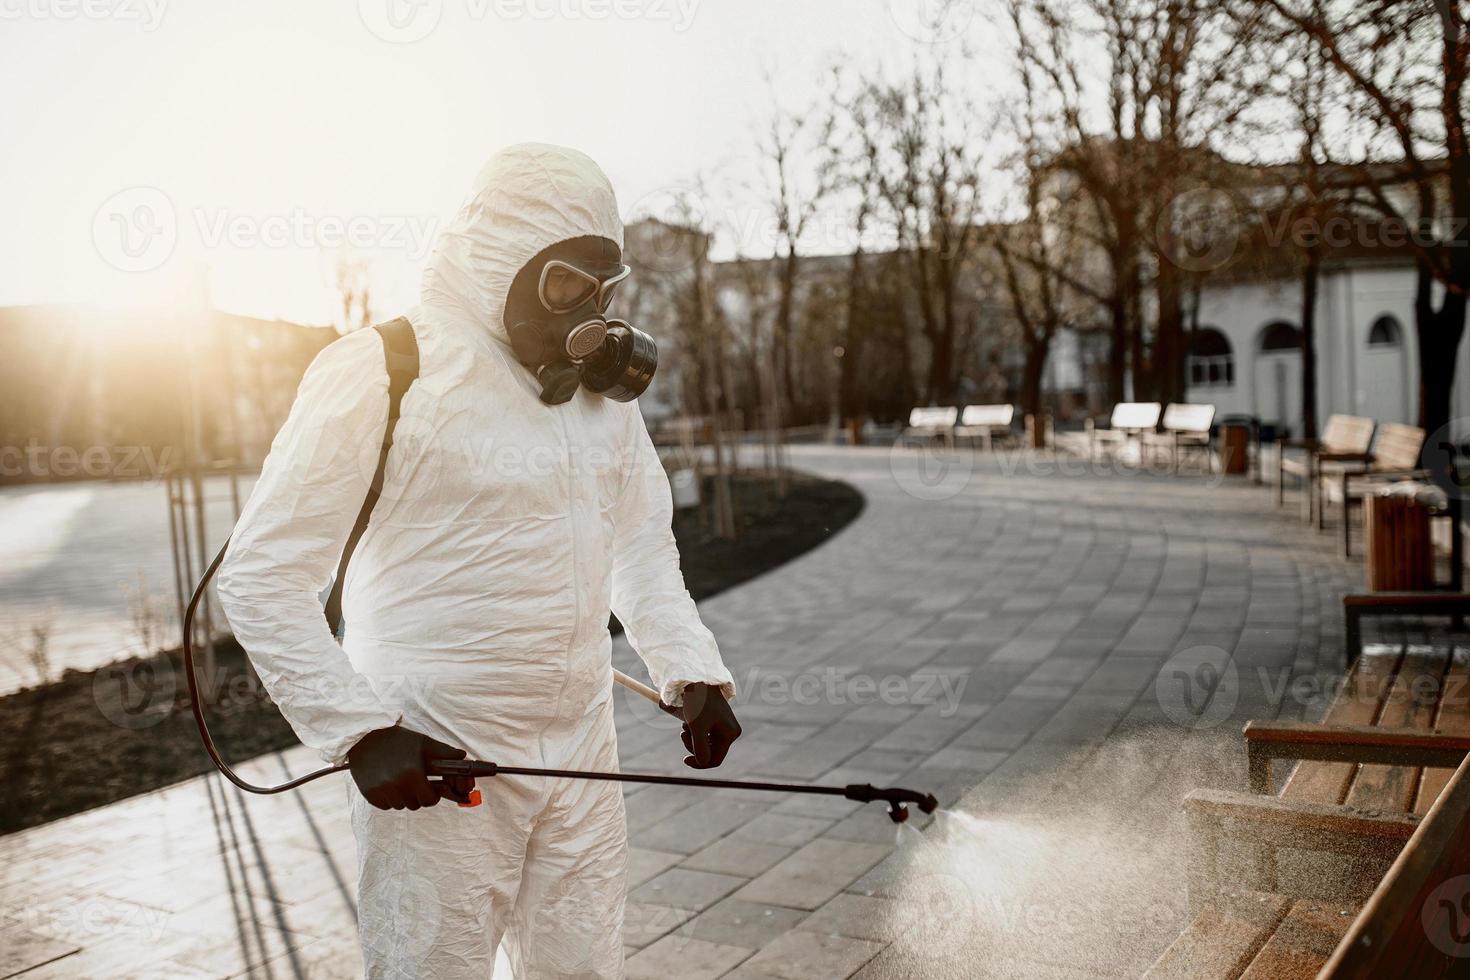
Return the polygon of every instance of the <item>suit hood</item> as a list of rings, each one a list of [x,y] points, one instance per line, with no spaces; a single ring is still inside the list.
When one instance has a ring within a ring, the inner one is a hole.
[[[517,273],[540,251],[569,239],[590,235],[602,236],[623,247],[623,227],[610,181],[596,163],[578,150],[547,144],[523,143],[496,152],[479,171],[469,196],[437,238],[421,280],[421,301],[425,306],[474,323],[505,344],[509,342],[503,316],[508,291]]]

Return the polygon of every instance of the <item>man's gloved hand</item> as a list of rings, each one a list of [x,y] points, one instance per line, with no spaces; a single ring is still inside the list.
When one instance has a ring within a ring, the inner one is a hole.
[[[467,758],[465,751],[399,725],[370,732],[361,738],[348,752],[348,763],[352,776],[364,798],[378,809],[402,809],[415,810],[436,805],[442,797],[465,803],[474,781],[467,777],[449,777],[440,782],[430,782],[427,773],[428,761],[439,759],[457,760]]]
[[[716,768],[723,762],[731,744],[741,735],[741,729],[728,702],[720,689],[704,683],[691,683],[684,689],[682,708],[672,710],[684,723],[681,738],[685,747],[692,754],[684,759],[685,765],[698,769]]]

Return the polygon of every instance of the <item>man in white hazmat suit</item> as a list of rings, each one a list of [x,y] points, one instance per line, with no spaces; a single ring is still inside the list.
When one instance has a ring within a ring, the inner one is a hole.
[[[352,768],[351,807],[359,854],[359,924],[367,974],[373,977],[489,977],[502,937],[516,976],[621,976],[627,842],[622,793],[618,783],[504,776],[485,781],[480,808],[433,805],[464,793],[425,778],[427,759],[468,756],[512,765],[599,770],[616,769],[608,613],[616,613],[666,704],[680,708],[691,767],[717,766],[740,731],[728,706],[734,684],[684,585],[672,536],[670,489],[636,405],[576,387],[565,352],[535,365],[539,322],[550,341],[561,343],[552,309],[584,299],[576,282],[587,279],[600,309],[620,275],[623,229],[610,183],[592,160],[570,149],[528,143],[500,151],[480,171],[470,197],[441,235],[423,276],[421,305],[408,314],[419,349],[420,375],[404,397],[382,493],[345,578],[345,634],[339,647],[319,604],[372,478],[388,411],[388,378],[378,332],[359,330],[324,349],[307,372],[288,420],[277,437],[222,567],[218,590],[227,617],[275,701],[304,744]],[[540,302],[546,324],[530,315],[531,341],[518,334],[527,294]],[[586,345],[569,332],[564,346]]]

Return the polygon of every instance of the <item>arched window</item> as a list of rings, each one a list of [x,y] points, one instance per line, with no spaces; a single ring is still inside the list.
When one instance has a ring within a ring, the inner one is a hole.
[[[1300,350],[1301,344],[1301,331],[1291,324],[1283,321],[1275,321],[1262,328],[1259,338],[1259,351],[1266,352]]]
[[[1233,353],[1229,339],[1224,333],[1213,327],[1201,327],[1192,332],[1189,352],[1186,361],[1187,374],[1190,387],[1228,387],[1234,384]]]
[[[1402,329],[1398,320],[1390,315],[1384,315],[1377,318],[1372,324],[1369,331],[1367,342],[1369,347],[1398,347],[1402,342]]]

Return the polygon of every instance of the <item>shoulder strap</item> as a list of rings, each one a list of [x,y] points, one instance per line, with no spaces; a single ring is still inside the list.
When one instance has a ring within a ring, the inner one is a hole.
[[[324,610],[325,617],[334,634],[340,637],[342,632],[342,596],[349,562],[362,536],[368,527],[372,512],[381,495],[389,455],[404,396],[419,375],[419,353],[413,327],[407,318],[402,317],[374,327],[382,340],[385,364],[389,377],[389,402],[387,419],[375,473],[342,554],[331,591]]]

